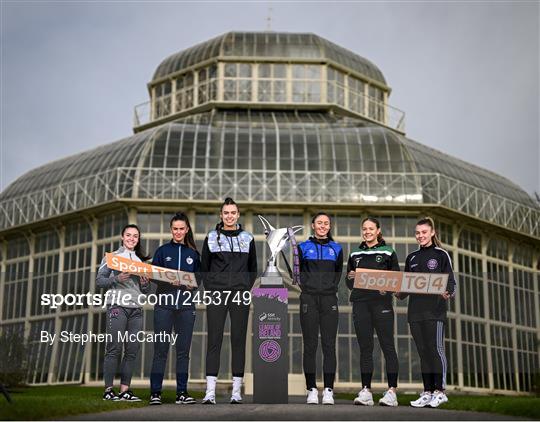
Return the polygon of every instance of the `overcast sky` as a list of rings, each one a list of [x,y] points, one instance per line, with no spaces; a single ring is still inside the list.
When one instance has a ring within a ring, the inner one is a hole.
[[[508,177],[531,194],[540,191],[539,76],[539,2],[428,2],[194,2],[8,2],[2,0],[1,92],[1,167],[0,190],[30,169],[57,159],[132,135],[133,107],[149,99],[146,86],[159,62],[167,56],[230,30],[265,31],[270,6],[273,31],[313,32],[351,50],[375,63],[382,71],[392,89],[390,104],[405,111],[407,137]]]

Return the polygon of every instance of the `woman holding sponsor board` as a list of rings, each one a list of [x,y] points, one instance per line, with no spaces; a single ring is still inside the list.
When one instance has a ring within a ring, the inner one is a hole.
[[[251,300],[250,292],[257,275],[257,262],[254,238],[252,234],[244,230],[238,222],[240,215],[239,207],[232,198],[226,198],[221,206],[220,213],[220,220],[215,229],[209,232],[203,244],[201,273],[205,290],[210,293],[211,301],[206,305],[208,335],[207,339],[206,372],[207,386],[203,404],[216,404],[215,393],[220,364],[220,355],[226,318],[228,313],[230,319],[230,333],[233,384],[230,404],[242,404],[241,388],[243,384],[247,327]]]
[[[154,333],[157,334],[162,332],[171,333],[173,328],[178,337],[176,348],[176,404],[195,404],[195,400],[188,392],[187,388],[189,372],[189,356],[193,331],[196,315],[195,306],[192,301],[192,291],[195,287],[186,285],[176,286],[169,283],[152,280],[157,283],[156,293],[158,300],[154,308]],[[201,264],[188,216],[182,212],[177,212],[170,221],[171,241],[159,247],[153,256],[152,265],[193,273],[198,273]],[[170,344],[168,338],[155,343],[150,379],[150,405],[162,405],[161,393],[166,363]]]
[[[140,345],[139,341],[127,341],[123,344],[118,334],[126,332],[133,334],[142,330],[143,322],[142,306],[137,299],[141,293],[147,293],[150,285],[147,277],[139,276],[113,270],[107,267],[106,257],[104,257],[99,268],[96,281],[98,287],[114,291],[114,295],[107,296],[106,331],[108,339],[112,337],[112,341],[106,343],[103,370],[104,374],[105,390],[102,400],[138,402],[142,400],[130,390],[131,377]],[[133,224],[129,224],[122,229],[121,236],[122,246],[112,254],[138,262],[142,262],[148,259],[141,247],[141,236],[139,228]],[[124,348],[120,369],[121,375],[120,395],[113,390],[114,378],[117,368],[118,360]],[[117,302],[121,301],[122,307],[112,302],[114,296]]]
[[[400,271],[397,254],[383,239],[380,223],[376,218],[368,217],[362,221],[362,232],[363,242],[354,250],[350,253],[347,265],[347,273],[346,284],[351,291],[350,300],[353,305],[353,319],[355,331],[360,350],[360,363],[362,388],[354,400],[355,405],[374,406],[371,390],[371,383],[373,371],[373,334],[375,329],[386,363],[388,389],[379,401],[379,405],[388,406],[398,406],[396,394],[399,364],[394,344],[394,312],[392,304],[392,294],[382,291],[354,288],[355,268],[363,268],[373,270],[379,270]]]
[[[447,306],[448,299],[455,296],[456,290],[456,281],[454,277],[451,260],[447,251],[441,248],[440,242],[437,237],[433,220],[429,216],[418,220],[415,229],[415,237],[420,249],[409,254],[406,259],[405,272],[434,273],[442,273],[449,274],[446,290],[442,295],[422,294],[410,294],[408,306],[408,320],[411,333],[416,345],[420,359],[424,390],[418,399],[409,403],[414,407],[437,407],[449,400],[444,392],[447,364],[444,347],[444,328],[446,320]],[[405,292],[395,295],[402,299],[408,296]]]
[[[324,387],[322,399],[322,404],[329,405],[334,405],[333,391],[336,369],[336,341],[338,326],[338,303],[337,294],[343,266],[343,254],[342,247],[333,240],[331,233],[331,220],[328,214],[321,212],[313,216],[312,223],[313,236],[298,245],[298,251],[300,267],[300,285],[302,292],[300,296],[300,320],[304,344],[303,351],[303,367],[306,381],[307,395],[307,404],[318,404],[319,400],[316,382],[316,356],[320,331],[323,356],[323,367]]]

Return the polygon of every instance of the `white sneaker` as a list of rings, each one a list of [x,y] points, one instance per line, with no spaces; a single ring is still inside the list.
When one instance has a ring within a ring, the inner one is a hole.
[[[379,399],[379,405],[384,406],[389,406],[393,407],[398,406],[398,403],[396,394],[392,389],[388,389],[383,395],[383,397]]]
[[[233,382],[232,393],[230,401],[231,404],[241,404],[242,402],[241,390],[243,381],[243,377],[233,377]]]
[[[309,390],[307,390],[307,404],[318,404],[319,402],[318,395],[318,391],[316,388],[312,388]]]
[[[216,404],[215,396],[215,392],[217,380],[217,377],[213,376],[208,376],[206,377],[207,381],[207,384],[205,396],[202,402],[202,404]]]
[[[435,408],[444,403],[448,402],[448,399],[445,393],[440,391],[435,391],[432,396],[432,398],[429,404],[430,407]]]
[[[324,388],[323,393],[322,400],[322,404],[325,405],[334,405],[333,390],[329,388]]]
[[[371,391],[366,387],[364,387],[358,394],[358,395],[354,400],[354,404],[357,405],[373,406],[374,404],[373,397]]]
[[[421,408],[429,405],[432,399],[432,394],[429,392],[424,391],[417,400],[409,402],[412,407]]]
[[[215,392],[209,392],[207,391],[204,398],[203,399],[202,404],[210,404],[215,405],[216,403],[215,396]]]

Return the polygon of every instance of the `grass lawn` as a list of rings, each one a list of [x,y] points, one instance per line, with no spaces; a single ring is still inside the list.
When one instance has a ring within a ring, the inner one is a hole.
[[[9,405],[1,395],[0,398],[0,420],[22,420],[55,419],[83,413],[88,413],[147,406],[148,394],[147,389],[134,389],[134,393],[144,400],[138,403],[108,402],[101,399],[103,391],[102,387],[52,386],[49,387],[31,387],[17,389],[11,392],[13,403]],[[525,417],[540,420],[540,397],[470,396],[449,394],[450,402],[440,407],[446,409],[478,411]],[[163,393],[163,400],[167,403],[173,403],[175,398],[175,391],[166,389]],[[410,400],[416,399],[418,396],[398,395],[400,405],[408,406]],[[336,394],[336,398],[351,400],[356,396],[352,394]],[[193,396],[200,400],[203,396],[203,392],[192,392]],[[380,398],[380,394],[374,394],[375,402]]]
[[[144,400],[136,403],[102,401],[103,387],[57,386],[49,386],[47,387],[32,387],[15,389],[11,393],[12,402],[10,405],[1,394],[0,397],[0,420],[22,420],[55,419],[72,415],[148,406],[149,393],[147,389],[133,389],[134,393]],[[175,403],[175,390],[164,390],[162,396],[163,400],[167,403]],[[202,393],[192,392],[193,396],[198,399],[203,397]]]
[[[540,420],[540,397],[520,397],[498,396],[460,395],[448,393],[449,402],[440,406],[441,409],[476,411],[483,412],[496,413],[519,417],[523,417]],[[404,395],[398,393],[398,401],[400,406],[409,406],[409,402],[418,398],[418,395]],[[341,399],[354,400],[355,394],[336,394],[336,397]],[[382,394],[374,394],[374,401],[377,403]]]

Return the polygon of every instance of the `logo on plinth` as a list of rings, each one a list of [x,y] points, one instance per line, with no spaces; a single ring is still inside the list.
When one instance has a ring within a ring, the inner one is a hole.
[[[259,350],[259,355],[264,361],[269,363],[277,361],[281,355],[281,348],[278,342],[274,340],[266,340],[261,343]]]

